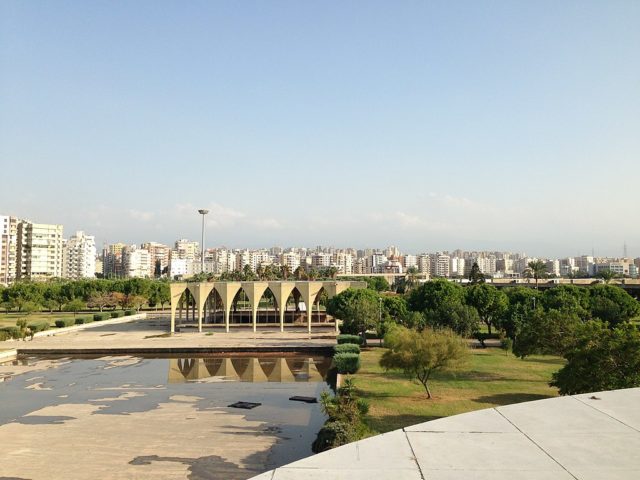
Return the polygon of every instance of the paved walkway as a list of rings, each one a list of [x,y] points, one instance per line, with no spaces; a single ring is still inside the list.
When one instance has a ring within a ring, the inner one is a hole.
[[[0,342],[0,349],[18,349],[19,353],[108,353],[121,351],[130,353],[157,352],[218,351],[248,350],[255,349],[281,351],[300,349],[331,348],[335,343],[335,332],[333,327],[314,327],[314,332],[310,335],[305,327],[286,327],[284,332],[280,332],[279,328],[261,327],[254,333],[250,327],[234,327],[229,333],[225,333],[223,328],[210,330],[202,333],[191,331],[181,333],[169,334],[169,318],[153,318],[112,325],[99,325],[91,324],[93,328],[44,338],[40,337],[30,341]]]
[[[435,420],[360,441],[301,460],[252,478],[256,480],[370,480],[375,479],[410,480],[505,480],[510,479],[543,480],[616,480],[640,478],[640,388],[554,398],[488,409]]]

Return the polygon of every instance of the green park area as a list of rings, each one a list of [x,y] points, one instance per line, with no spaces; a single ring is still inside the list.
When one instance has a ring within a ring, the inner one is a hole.
[[[49,324],[49,328],[55,328],[55,320],[74,318],[74,313],[62,312],[55,312],[51,313],[45,312],[33,312],[28,314],[28,315],[17,312],[12,312],[8,313],[4,312],[0,314],[0,327],[4,327],[15,326],[17,321],[20,319],[25,319],[29,323],[35,323],[46,322]]]
[[[559,370],[565,362],[561,357],[534,355],[521,359],[498,348],[473,349],[466,365],[456,372],[436,372],[429,385],[434,396],[428,400],[421,384],[410,380],[401,371],[386,371],[378,364],[385,348],[375,347],[361,351],[361,368],[354,377],[358,394],[369,403],[369,412],[364,418],[372,434],[382,433],[418,423],[475,410],[514,403],[542,399],[558,395],[558,388],[548,386],[554,371]]]

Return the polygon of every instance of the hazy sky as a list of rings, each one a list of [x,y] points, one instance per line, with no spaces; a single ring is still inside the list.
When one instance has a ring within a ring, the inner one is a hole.
[[[624,240],[631,254],[640,257],[640,1],[340,1],[336,2],[264,1],[134,1],[4,1],[0,2],[0,214],[14,214],[41,223],[64,223],[66,235],[80,229],[96,235],[99,242],[170,242],[180,237],[199,239],[200,223],[196,208],[210,207],[206,244],[245,247],[283,245],[385,246],[393,243],[408,253],[458,248],[523,250],[532,255],[564,256],[586,253],[621,255]]]

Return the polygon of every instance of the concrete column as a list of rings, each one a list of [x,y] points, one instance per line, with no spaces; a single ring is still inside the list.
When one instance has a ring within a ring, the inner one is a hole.
[[[186,283],[170,283],[170,299],[171,317],[170,332],[175,334],[175,326],[176,312],[181,296],[185,292],[187,285]]]
[[[259,305],[260,300],[268,287],[268,282],[242,282],[242,288],[247,295],[252,311],[252,315],[253,331],[256,332],[257,330],[257,313]]]
[[[278,306],[280,317],[280,331],[283,332],[284,330],[284,318],[286,303],[287,300],[293,290],[295,286],[295,282],[288,282],[284,281],[282,282],[278,281],[276,282],[269,282],[268,286],[273,294],[275,299]]]

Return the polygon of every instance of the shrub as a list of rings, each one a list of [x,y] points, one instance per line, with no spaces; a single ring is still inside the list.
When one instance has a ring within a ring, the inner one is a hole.
[[[93,317],[77,317],[75,320],[75,325],[79,325],[91,323],[93,322]]]
[[[360,366],[360,358],[359,354],[353,353],[336,353],[333,359],[338,373],[344,374],[346,373],[351,374],[355,373],[359,370]]]
[[[0,341],[4,341],[8,340],[12,338],[10,334],[7,332],[3,330],[0,330]]]
[[[74,318],[67,318],[65,319],[59,319],[55,321],[55,323],[56,327],[61,328],[72,326],[76,323]]]
[[[128,316],[135,315],[137,314],[136,310],[132,309],[129,309],[124,311],[124,315]]]
[[[360,346],[357,344],[349,343],[345,343],[343,344],[339,344],[334,346],[334,352],[335,354],[344,353],[352,353],[359,354],[360,352]]]
[[[110,312],[111,319],[112,318],[119,318],[124,316],[124,312],[122,311],[112,311],[114,312]]]
[[[1,332],[5,332],[9,337],[9,338],[16,339],[20,338],[20,330],[18,327],[14,326],[9,326],[1,329],[0,330]]]
[[[353,344],[362,345],[363,341],[362,337],[358,335],[342,334],[337,336],[337,343],[340,344],[346,344],[348,343]]]
[[[99,321],[108,319],[111,317],[109,313],[105,312],[106,313],[102,313],[94,314],[93,316],[93,320],[95,321]]]
[[[49,323],[46,321],[41,321],[39,322],[35,322],[28,324],[28,328],[30,329],[32,333],[35,333],[47,330],[49,329]]]

